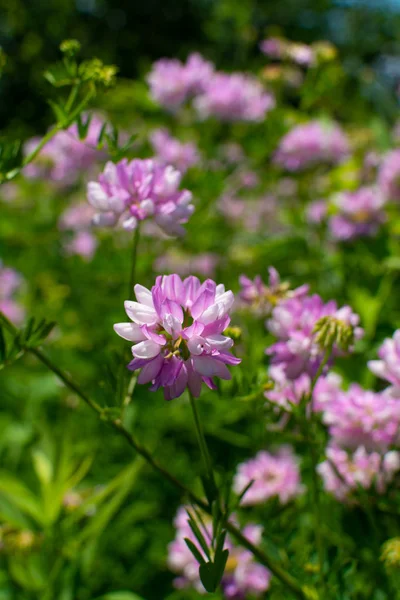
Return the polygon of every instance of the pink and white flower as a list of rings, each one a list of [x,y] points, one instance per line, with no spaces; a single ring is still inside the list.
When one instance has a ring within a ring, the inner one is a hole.
[[[197,277],[190,276],[182,280],[177,274],[157,277],[155,285],[150,290],[138,284],[134,287],[137,301],[125,301],[125,310],[132,322],[115,324],[114,329],[118,335],[135,343],[132,348],[133,360],[127,367],[131,370],[141,369],[138,379],[140,384],[152,383],[151,390],[155,391],[162,387],[167,400],[179,397],[187,387],[195,397],[199,397],[203,381],[210,389],[216,389],[213,377],[230,380],[231,375],[226,365],[238,365],[241,361],[229,352],[234,340],[222,334],[230,322],[229,312],[234,302],[233,293],[210,279],[201,284]]]
[[[108,162],[98,180],[89,182],[87,190],[88,201],[97,211],[94,217],[94,224],[104,226],[113,226],[118,225],[127,230],[135,230],[140,220],[151,219],[166,233],[171,236],[182,235],[185,231],[181,224],[186,223],[193,212],[194,207],[191,203],[192,195],[187,189],[179,189],[182,174],[171,166],[163,166],[151,159],[135,159],[131,161],[124,159],[116,164]]]

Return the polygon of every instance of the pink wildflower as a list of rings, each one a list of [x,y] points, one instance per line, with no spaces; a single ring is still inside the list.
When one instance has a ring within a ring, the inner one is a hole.
[[[233,484],[234,490],[239,496],[252,480],[253,482],[251,486],[242,498],[242,505],[249,506],[266,503],[271,497],[277,497],[281,504],[285,504],[303,492],[303,488],[300,481],[299,461],[288,446],[282,446],[277,454],[271,454],[265,451],[261,451],[253,458],[239,465],[237,471]]]
[[[87,191],[89,203],[97,210],[94,223],[98,225],[110,226],[119,225],[128,230],[135,230],[139,221],[152,218],[163,231],[170,235],[182,235],[184,231],[182,224],[187,222],[194,209],[191,203],[192,195],[188,190],[179,190],[181,174],[171,166],[160,166],[156,161],[149,159],[135,159],[129,162],[124,159],[116,164],[108,162],[98,181],[89,182]]]
[[[210,389],[216,389],[212,378],[216,376],[226,380],[232,377],[226,365],[236,365],[242,362],[229,352],[234,340],[222,334],[230,322],[229,312],[234,301],[233,293],[209,279],[202,284],[195,276],[189,276],[183,282],[177,274],[165,276],[159,276],[151,291],[138,284],[135,286],[136,302],[125,301],[125,309],[132,323],[120,323],[113,326],[116,333],[125,339],[136,343],[131,349],[134,359],[127,367],[131,370],[142,369],[137,381],[142,384],[152,382],[151,390],[155,391],[163,386],[165,398],[169,400],[180,396],[187,387],[194,396],[199,397],[203,381]]]

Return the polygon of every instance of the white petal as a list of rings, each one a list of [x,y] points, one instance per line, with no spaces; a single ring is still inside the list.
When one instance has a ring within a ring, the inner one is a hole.
[[[140,326],[134,323],[118,323],[113,326],[114,330],[118,335],[124,339],[135,342],[138,342],[146,339],[146,337],[141,330]]]
[[[138,302],[154,309],[154,307],[151,290],[149,290],[145,287],[137,283],[134,287],[135,294]]]
[[[214,334],[206,337],[206,341],[209,343],[212,348],[219,350],[226,350],[230,349],[233,345],[233,340],[226,336],[219,334]]]
[[[139,343],[132,347],[132,353],[134,357],[144,359],[150,359],[156,357],[160,352],[160,346],[154,342],[150,340],[146,340]]]
[[[143,304],[137,302],[131,301],[126,301],[124,304],[125,309],[128,316],[132,321],[141,325],[146,324],[152,324],[156,323],[158,318],[156,313],[154,309]]]
[[[108,196],[101,185],[97,182],[89,182],[87,186],[87,195],[89,203],[95,208],[99,210],[104,211],[110,210],[110,205]]]

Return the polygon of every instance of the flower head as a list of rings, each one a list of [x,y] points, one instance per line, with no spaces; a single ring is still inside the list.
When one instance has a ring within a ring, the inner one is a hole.
[[[338,210],[338,214],[332,216],[329,222],[329,227],[332,235],[335,239],[342,240],[348,240],[363,236],[370,236],[375,234],[380,226],[385,220],[386,216],[383,210],[386,200],[378,188],[372,187],[363,187],[354,192],[343,192],[335,197],[333,203]]]
[[[252,485],[243,496],[241,504],[248,506],[260,504],[267,502],[271,497],[277,497],[281,504],[285,504],[303,491],[300,479],[299,462],[297,458],[289,447],[282,446],[277,454],[271,454],[265,451],[261,451],[253,458],[246,462],[239,465],[234,481],[234,491],[239,494],[253,481]]]
[[[119,225],[128,230],[137,228],[138,222],[152,217],[157,225],[169,235],[180,235],[184,233],[182,224],[187,222],[194,209],[191,203],[192,195],[188,190],[179,190],[181,174],[171,166],[163,166],[151,159],[135,159],[131,161],[124,159],[116,164],[108,162],[98,181],[89,182],[87,191],[89,203],[96,209],[95,224],[109,226]]]
[[[14,298],[15,295],[21,287],[22,283],[22,277],[18,272],[11,268],[3,267],[0,260],[0,312],[3,312],[5,316],[18,325],[23,320],[24,316],[24,311],[21,305]]]
[[[102,120],[95,116],[89,122],[85,140],[80,139],[77,125],[73,124],[67,130],[58,132],[43,148],[36,159],[24,168],[24,173],[26,177],[34,179],[41,178],[47,178],[60,185],[69,185],[74,184],[78,177],[98,161],[106,158],[106,151],[96,149],[103,124]],[[26,143],[24,149],[26,156],[35,149],[40,139],[34,138]]]
[[[130,301],[125,302],[125,309],[132,323],[121,323],[114,326],[116,333],[125,339],[136,343],[132,348],[133,360],[127,367],[132,370],[142,369],[137,381],[142,384],[152,382],[151,390],[155,391],[163,386],[165,398],[169,400],[180,396],[187,387],[194,396],[198,397],[203,382],[211,389],[215,389],[213,377],[228,379],[232,377],[226,365],[238,365],[241,361],[228,352],[233,345],[233,340],[223,334],[230,321],[229,313],[234,301],[233,293],[209,279],[201,284],[197,277],[191,276],[182,281],[177,274],[165,276],[159,276],[151,291],[138,284],[135,286],[136,302]]]
[[[202,118],[214,117],[228,121],[262,121],[268,111],[275,107],[275,99],[270,93],[266,91],[258,80],[248,75],[240,73],[230,74],[219,72],[210,78],[203,93],[196,97],[194,105]]]
[[[272,364],[282,364],[286,375],[290,379],[296,379],[303,371],[313,377],[316,373],[324,356],[325,352],[318,342],[318,335],[315,331],[315,326],[320,319],[330,316],[344,325],[351,327],[353,331],[353,339],[357,340],[363,335],[363,331],[359,326],[359,318],[348,305],[338,309],[335,301],[324,302],[317,294],[311,296],[305,295],[298,297],[284,299],[273,309],[271,317],[267,322],[267,327],[272,334],[277,337],[278,341],[267,349],[266,353],[272,357]],[[332,349],[332,356],[339,354],[340,350],[335,344]]]
[[[373,360],[368,362],[369,369],[377,376],[388,381],[393,387],[389,389],[391,393],[396,396],[400,396],[400,330],[396,330],[392,338],[385,339],[378,352],[379,360]]]
[[[383,455],[375,451],[370,453],[361,445],[352,455],[332,442],[326,449],[327,460],[318,465],[318,471],[323,481],[325,489],[336,496],[341,501],[345,500],[360,488],[369,489],[374,487],[379,494],[384,493],[388,485],[400,469],[400,452],[390,451]]]
[[[214,66],[203,58],[200,54],[194,53],[189,56],[185,65],[177,59],[168,59],[164,58],[155,62],[147,79],[153,99],[160,104],[170,110],[175,110],[190,97],[201,92],[212,75],[214,71]]]
[[[328,426],[331,437],[340,446],[353,449],[359,446],[363,446],[368,450],[378,450],[387,449],[391,444],[398,443],[399,439],[400,419],[400,400],[393,398],[383,393],[376,393],[370,390],[364,390],[357,384],[351,384],[347,391],[338,389],[336,394],[325,408],[323,415],[323,422]]]
[[[319,164],[335,164],[343,160],[349,154],[349,146],[348,141],[345,135],[338,125],[334,123],[324,123],[320,121],[310,121],[308,123],[297,125],[282,138],[274,157],[274,162],[289,171],[300,171]]]
[[[177,139],[172,137],[166,129],[157,129],[152,132],[150,136],[150,141],[152,145],[158,161],[164,165],[171,165],[175,167],[182,173],[199,162],[200,158],[198,150],[195,144],[191,142],[183,143]]]
[[[399,201],[400,199],[400,149],[397,149],[390,152],[384,157],[378,172],[378,184],[386,198],[390,200]]]
[[[269,267],[268,271],[269,275],[268,285],[264,284],[260,276],[256,276],[253,281],[244,275],[240,276],[239,281],[241,288],[239,296],[243,304],[250,306],[257,314],[261,314],[266,316],[270,314],[272,310],[282,299],[290,297],[300,297],[307,294],[309,287],[308,285],[304,285],[294,290],[290,290],[290,284],[280,281],[280,275],[274,267]]]

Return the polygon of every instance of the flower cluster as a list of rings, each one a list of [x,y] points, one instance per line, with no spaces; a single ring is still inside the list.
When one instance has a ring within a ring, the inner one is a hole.
[[[313,166],[321,164],[337,164],[349,155],[349,144],[347,138],[342,130],[337,124],[319,121],[311,121],[304,124],[297,125],[286,134],[281,140],[278,148],[274,156],[274,162],[278,165],[289,171],[300,171]]]
[[[241,504],[245,506],[251,506],[265,503],[271,498],[278,497],[280,504],[285,504],[289,501],[303,492],[303,487],[300,481],[299,460],[293,453],[290,447],[282,446],[275,455],[265,451],[261,451],[253,458],[239,465],[234,480],[233,488],[239,496],[251,482],[253,482],[242,498]]]
[[[286,375],[290,379],[295,379],[305,372],[313,377],[316,373],[324,356],[324,350],[318,342],[318,337],[315,331],[315,327],[318,321],[324,317],[330,317],[336,321],[352,328],[355,341],[363,336],[363,331],[359,326],[359,318],[348,305],[338,309],[335,301],[324,302],[317,294],[288,298],[283,300],[273,309],[271,317],[267,322],[268,329],[279,340],[266,350],[266,353],[272,357],[272,364],[282,364]],[[333,356],[339,354],[339,350],[335,345],[332,352]]]
[[[88,201],[96,210],[94,221],[95,225],[113,226],[118,225],[128,230],[135,230],[139,222],[151,217],[159,227],[169,235],[181,235],[185,232],[182,224],[187,222],[194,209],[191,203],[192,195],[187,189],[180,190],[181,173],[170,166],[163,166],[151,159],[135,159],[131,161],[124,159],[116,164],[109,162],[97,181],[88,182]]]
[[[191,276],[182,281],[177,274],[165,276],[159,276],[151,291],[137,284],[135,290],[137,301],[125,301],[125,310],[132,323],[121,323],[114,326],[116,333],[125,339],[136,343],[132,348],[133,360],[127,367],[132,370],[142,369],[137,381],[143,384],[152,382],[151,390],[155,391],[163,386],[165,398],[169,400],[180,396],[187,387],[195,397],[199,397],[203,381],[211,390],[216,388],[212,378],[216,376],[226,380],[232,377],[226,365],[238,365],[241,361],[228,352],[233,345],[233,340],[222,333],[230,323],[229,313],[234,301],[233,293],[209,279],[202,284],[196,277]]]
[[[261,597],[269,587],[271,575],[267,568],[255,562],[253,554],[233,544],[228,535],[225,541],[225,548],[229,550],[229,556],[224,574],[221,583],[221,588],[225,598],[231,600],[243,600],[249,595],[256,598]],[[175,539],[170,544],[168,550],[168,564],[170,569],[180,575],[174,581],[175,587],[180,588],[193,587],[200,593],[206,593],[199,577],[199,566],[185,542],[185,537],[197,545],[197,541],[188,523],[188,519],[185,507],[180,507],[174,521],[176,532]],[[258,545],[261,540],[263,530],[262,526],[249,524],[243,530],[243,535],[254,544]],[[211,541],[212,526],[208,518],[204,515],[203,520],[207,528],[208,536]]]
[[[238,73],[226,74],[228,73],[215,73],[206,86],[203,92],[195,100],[195,107],[202,118],[215,117],[221,120],[230,121],[262,121],[268,111],[272,109],[275,105],[275,99],[270,93],[266,91],[258,80],[249,75]]]
[[[150,135],[150,141],[154,150],[157,160],[164,165],[172,165],[182,173],[186,172],[191,167],[199,163],[200,157],[198,150],[195,144],[191,142],[183,143],[172,137],[166,129],[156,129]]]
[[[4,313],[4,315],[16,324],[20,324],[24,317],[24,311],[20,304],[15,299],[15,295],[21,287],[22,282],[22,278],[18,272],[11,268],[4,267],[0,260],[0,312]]]
[[[386,338],[378,352],[379,360],[373,360],[368,362],[369,369],[377,376],[387,381],[392,385],[385,391],[389,394],[396,397],[400,397],[400,330],[396,330],[392,338]]]
[[[65,131],[61,131],[55,134],[43,148],[36,159],[24,168],[25,177],[34,179],[44,178],[61,185],[70,185],[75,183],[80,174],[86,173],[97,161],[106,159],[106,151],[97,149],[98,141],[103,125],[102,120],[95,116],[89,122],[85,140],[80,139],[77,125],[73,124]],[[26,143],[24,149],[25,155],[29,155],[36,147],[41,138],[33,138]]]
[[[264,40],[260,43],[260,48],[263,53],[271,59],[278,60],[288,59],[301,66],[309,67],[315,63],[316,55],[315,51],[312,47],[305,44],[289,42],[283,38],[272,37]]]
[[[400,453],[396,451],[388,451],[383,455],[378,452],[369,452],[362,446],[358,447],[352,455],[332,442],[326,449],[327,460],[318,465],[318,471],[323,480],[325,489],[336,496],[339,501],[348,500],[351,493],[359,488],[370,489],[373,485],[379,494],[385,492],[388,484],[392,481],[394,476],[400,469]]]
[[[244,275],[240,276],[239,281],[241,288],[239,293],[239,297],[243,304],[248,306],[257,314],[268,316],[276,305],[285,298],[289,298],[300,297],[307,294],[309,287],[308,285],[304,285],[294,290],[290,290],[290,284],[281,281],[279,274],[274,267],[269,267],[268,271],[269,275],[268,286],[264,283],[259,275],[252,280]]]
[[[377,187],[362,187],[354,192],[344,192],[335,196],[333,204],[338,213],[331,217],[329,221],[329,228],[333,237],[338,240],[348,240],[363,236],[370,236],[376,233],[380,225],[385,221],[386,217],[385,213],[383,209],[386,202],[386,198]]]
[[[201,118],[215,117],[222,120],[231,121],[241,120],[246,121],[259,121],[263,120],[267,112],[275,106],[275,100],[272,94],[266,91],[258,80],[251,75],[240,73],[234,73],[230,74],[213,70],[214,66],[197,54],[191,54],[185,64],[178,60],[162,59],[155,63],[147,79],[153,99],[169,110],[175,110],[190,98],[194,98],[194,106]]]
[[[378,178],[377,180],[382,192],[389,200],[398,201],[400,200],[400,150],[396,149],[388,153],[383,159],[378,172]]]
[[[152,70],[147,78],[150,87],[152,98],[158,103],[170,110],[175,110],[181,106],[188,98],[203,91],[208,81],[213,74],[214,70],[214,66],[203,58],[200,54],[194,53],[189,56],[185,64],[176,59],[162,59],[154,63]]]
[[[368,449],[384,450],[394,444],[399,444],[400,440],[399,434],[400,428],[400,400],[391,397],[387,394],[365,390],[355,383],[346,391],[338,389],[336,393],[325,407],[323,414],[323,421],[328,427],[331,438],[341,447],[354,449],[360,445]]]

